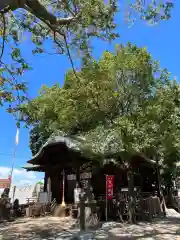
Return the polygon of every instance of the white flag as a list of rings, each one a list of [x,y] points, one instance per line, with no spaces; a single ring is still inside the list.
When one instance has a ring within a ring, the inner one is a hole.
[[[19,128],[17,128],[16,136],[15,141],[16,145],[18,145],[19,141]]]

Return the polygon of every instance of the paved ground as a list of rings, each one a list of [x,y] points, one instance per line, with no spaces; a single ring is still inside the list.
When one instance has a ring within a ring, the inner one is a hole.
[[[129,239],[136,240],[136,239],[143,240],[166,240],[164,239],[173,240],[180,240],[180,220],[174,219],[171,219],[163,221],[158,221],[151,224],[149,223],[141,223],[137,225],[128,225],[116,226],[111,230],[109,232],[108,239],[115,240],[125,239]]]
[[[175,215],[171,214],[166,220],[157,220],[152,223],[140,223],[136,225],[113,223],[104,223],[101,228],[100,228],[95,231],[89,231],[85,233],[79,233],[77,228],[74,227],[74,221],[69,218],[60,218],[50,217],[34,219],[22,219],[12,223],[8,223],[4,225],[0,224],[0,240],[12,240],[16,239],[23,240],[35,240],[39,239],[50,240],[54,239],[59,240],[65,240],[75,239],[89,240],[94,239],[98,240],[102,239],[115,240],[163,240],[167,239],[170,240],[180,240],[180,215]],[[80,237],[76,238],[75,235]]]

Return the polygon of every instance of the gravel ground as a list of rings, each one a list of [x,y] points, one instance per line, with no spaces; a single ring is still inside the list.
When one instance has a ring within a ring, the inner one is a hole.
[[[102,239],[115,240],[163,240],[167,239],[170,240],[180,240],[180,214],[171,209],[167,210],[167,218],[164,220],[160,219],[155,221],[151,223],[140,223],[135,225],[127,224],[123,224],[112,222],[104,223],[101,227],[96,230],[81,232],[75,227],[75,221],[69,218],[60,218],[50,217],[30,219],[22,219],[11,223],[1,224],[0,227],[0,240],[12,240],[16,239],[23,240],[36,240],[41,239],[46,240],[50,240],[54,239],[59,240],[71,240],[71,239],[75,240],[79,239],[84,240],[98,240]]]
[[[11,223],[8,223],[0,224],[0,240],[12,240],[16,239],[21,240],[32,240],[41,239],[45,240],[58,239],[71,239],[71,236],[77,232],[79,230],[74,228],[75,221],[70,218],[66,217],[67,218],[46,217],[42,217],[44,218],[26,218],[18,219],[18,220]]]

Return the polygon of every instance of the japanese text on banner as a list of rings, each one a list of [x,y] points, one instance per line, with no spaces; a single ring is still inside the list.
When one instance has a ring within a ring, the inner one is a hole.
[[[106,189],[107,193],[106,191],[107,197],[106,195],[107,199],[112,199],[113,198],[113,194],[114,180],[114,176],[113,175],[109,176],[111,175],[107,175],[106,178]]]

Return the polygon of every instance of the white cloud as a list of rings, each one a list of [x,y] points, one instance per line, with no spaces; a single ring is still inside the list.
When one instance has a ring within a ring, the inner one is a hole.
[[[34,172],[27,172],[26,170],[22,169],[14,168],[12,180],[12,183],[16,185],[21,185],[32,184],[36,182],[41,179],[42,179],[43,175],[41,174],[37,174]],[[6,178],[10,175],[11,169],[10,167],[0,166],[0,179],[5,178]]]

